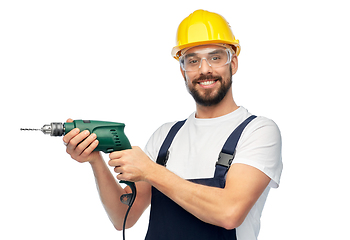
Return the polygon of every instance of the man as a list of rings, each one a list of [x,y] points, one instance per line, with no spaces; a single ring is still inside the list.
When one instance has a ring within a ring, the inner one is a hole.
[[[168,123],[160,127],[151,137],[144,152],[138,147],[128,150],[111,153],[109,164],[118,174],[116,179],[136,182],[137,196],[128,218],[126,228],[132,227],[152,201],[147,240],[166,239],[227,239],[250,240],[257,239],[260,227],[260,216],[269,191],[271,187],[278,187],[282,169],[281,154],[281,139],[279,130],[274,122],[266,118],[253,116],[245,109],[236,105],[232,95],[232,77],[238,69],[239,41],[235,39],[226,20],[218,14],[201,10],[197,10],[185,19],[179,26],[177,36],[177,44],[172,53],[175,59],[179,60],[182,74],[189,92],[196,102],[196,111],[182,124]],[[98,144],[95,133],[90,135],[88,131],[79,132],[79,129],[74,129],[64,137],[68,152],[72,158],[80,162],[89,162],[93,169],[102,203],[116,229],[121,230],[127,206],[120,202],[120,195],[132,192],[128,186],[124,190],[116,181],[98,152],[92,152]],[[231,132],[236,140],[231,145]]]

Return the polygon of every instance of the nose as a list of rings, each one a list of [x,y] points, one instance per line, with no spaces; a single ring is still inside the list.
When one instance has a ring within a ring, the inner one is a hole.
[[[212,68],[210,64],[206,58],[202,58],[201,61],[200,66],[199,64],[199,69],[202,74],[206,74],[210,72],[212,72]],[[202,60],[204,59],[205,61]]]

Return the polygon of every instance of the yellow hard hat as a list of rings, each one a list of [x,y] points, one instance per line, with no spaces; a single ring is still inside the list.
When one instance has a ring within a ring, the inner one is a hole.
[[[212,44],[221,43],[231,45],[237,56],[239,55],[241,47],[240,48],[239,40],[235,38],[231,30],[229,23],[219,14],[203,10],[196,10],[181,22],[179,26],[177,31],[176,42],[177,46],[172,49],[172,56],[178,60],[181,55],[181,50],[191,47],[199,45]]]

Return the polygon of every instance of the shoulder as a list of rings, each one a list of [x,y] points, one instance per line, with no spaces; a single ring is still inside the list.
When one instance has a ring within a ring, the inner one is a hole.
[[[153,133],[145,147],[145,153],[154,161],[156,160],[159,150],[168,133],[172,127],[176,122],[169,122],[162,125]]]
[[[245,131],[245,135],[252,135],[250,134],[260,135],[260,137],[269,138],[274,136],[279,138],[281,134],[278,125],[272,120],[268,118],[262,116],[258,116],[247,126]]]
[[[272,120],[266,117],[258,116],[247,126],[243,133],[239,144],[242,150],[249,147],[250,150],[260,148],[258,149],[265,150],[274,149],[276,150],[281,148],[281,134],[279,128],[276,123]]]
[[[272,120],[266,117],[262,116],[258,116],[250,122],[246,127],[244,131],[244,132],[249,134],[257,131],[259,132],[263,132],[267,131],[267,132],[271,131],[279,134],[279,129],[276,123]],[[240,119],[239,121],[243,122],[245,120],[253,115],[248,110],[241,106],[237,112],[238,115],[232,115],[236,118]]]
[[[166,123],[162,125],[152,134],[151,138],[162,138],[160,139],[164,140],[170,130],[177,122],[170,122]]]
[[[273,120],[259,116],[248,125],[242,135],[237,147],[235,162],[238,163],[243,163],[254,167],[262,171],[272,179],[274,183],[272,186],[278,186],[283,165],[281,156],[282,144],[281,134],[277,124]]]

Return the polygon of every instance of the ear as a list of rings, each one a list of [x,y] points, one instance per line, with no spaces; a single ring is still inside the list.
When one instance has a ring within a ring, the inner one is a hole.
[[[237,55],[233,55],[235,56],[232,56],[231,64],[232,70],[232,75],[233,75],[237,72],[238,68],[238,60]]]

